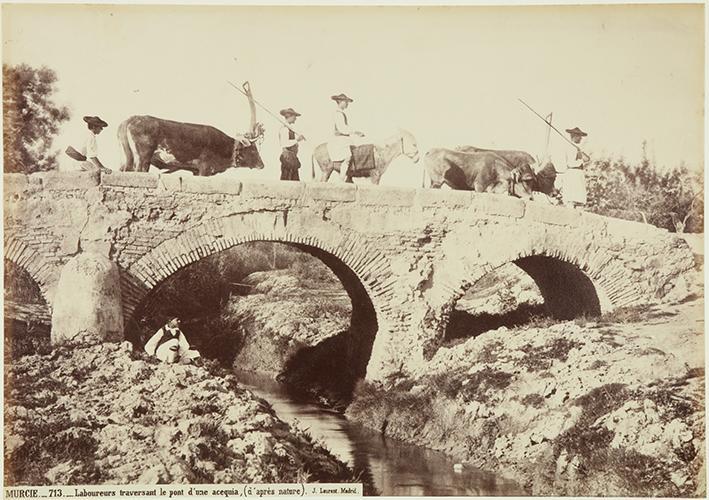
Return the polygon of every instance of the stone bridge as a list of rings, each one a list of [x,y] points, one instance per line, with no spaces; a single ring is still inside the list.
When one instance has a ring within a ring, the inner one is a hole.
[[[58,342],[83,332],[107,340],[122,340],[126,326],[156,287],[182,268],[212,254],[249,241],[275,241],[293,244],[321,258],[341,280],[353,303],[353,324],[362,324],[369,344],[364,353],[368,379],[380,379],[393,372],[412,368],[432,355],[442,339],[450,311],[466,289],[491,270],[514,261],[535,280],[551,313],[568,317],[654,301],[673,287],[673,280],[693,266],[693,255],[683,240],[654,226],[598,216],[591,213],[503,196],[459,191],[391,188],[361,185],[284,182],[245,183],[224,178],[115,172],[107,175],[49,172],[29,175],[5,174],[5,258],[26,270],[39,286],[53,314],[52,339]]]

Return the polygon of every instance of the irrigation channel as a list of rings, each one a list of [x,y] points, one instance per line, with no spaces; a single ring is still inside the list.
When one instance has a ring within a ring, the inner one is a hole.
[[[270,403],[280,418],[305,430],[315,439],[319,441],[336,456],[354,469],[364,482],[368,481],[379,494],[387,496],[406,495],[488,496],[505,495],[525,495],[524,491],[514,482],[471,467],[455,467],[455,462],[444,454],[422,447],[383,437],[378,433],[351,422],[342,414],[301,399],[288,392],[282,384],[267,377],[249,372],[237,371],[236,374],[242,385]]]

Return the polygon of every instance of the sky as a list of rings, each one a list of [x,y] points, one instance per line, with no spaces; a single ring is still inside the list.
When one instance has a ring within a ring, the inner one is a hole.
[[[417,137],[420,150],[466,144],[492,148],[521,149],[540,156],[546,152],[547,126],[519,103],[520,97],[543,115],[553,112],[553,121],[561,130],[578,126],[589,133],[588,147],[595,156],[622,156],[633,162],[640,159],[642,141],[646,139],[648,156],[662,166],[673,167],[685,162],[690,168],[703,169],[704,14],[702,5],[656,5],[493,7],[313,7],[2,5],[3,61],[12,64],[46,65],[56,70],[59,78],[56,102],[70,106],[72,117],[55,141],[57,148],[81,147],[86,133],[82,115],[98,115],[110,124],[99,137],[100,158],[107,167],[118,169],[122,161],[116,134],[119,123],[135,113],[181,121],[213,125],[230,135],[248,129],[248,101],[226,83],[250,81],[255,98],[274,111],[291,106],[303,114],[295,126],[308,138],[301,148],[301,161],[308,172],[312,147],[329,139],[334,104],[329,97],[342,91],[355,99],[349,110],[350,123],[375,143],[403,127]],[[239,178],[279,178],[278,122],[259,109],[267,134],[261,149],[265,170],[229,172]],[[400,158],[385,177],[384,184],[421,185],[422,166]],[[62,168],[75,168],[74,162],[62,154]],[[551,143],[562,140],[552,133]]]

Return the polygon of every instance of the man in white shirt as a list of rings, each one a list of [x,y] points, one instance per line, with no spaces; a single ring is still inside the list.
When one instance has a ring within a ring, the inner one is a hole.
[[[353,137],[364,137],[361,132],[353,130],[349,125],[347,116],[345,111],[353,100],[344,94],[332,95],[331,98],[336,104],[337,108],[333,115],[333,136],[328,143],[328,151],[330,158],[334,165],[335,170],[339,169],[341,180],[346,181],[351,159],[351,151],[350,146],[353,145]]]
[[[572,129],[566,129],[572,144],[564,142],[563,149],[555,147],[556,151],[552,156],[553,163],[557,169],[558,176],[557,183],[561,192],[564,205],[575,207],[581,207],[585,205],[587,200],[586,182],[584,170],[586,165],[590,160],[589,155],[582,150],[584,139],[588,134],[579,128],[575,127]]]
[[[180,321],[178,317],[173,318],[161,328],[149,339],[144,348],[149,355],[154,356],[164,362],[171,363],[175,363],[188,364],[200,357],[199,351],[190,349],[190,345],[183,332],[179,329]]]
[[[86,116],[82,118],[88,124],[89,133],[84,146],[80,153],[86,158],[81,164],[82,171],[95,171],[99,170],[104,173],[111,173],[110,169],[104,167],[98,158],[98,154],[97,135],[100,134],[103,128],[107,127],[107,123],[97,116]]]
[[[299,181],[298,169],[302,166],[298,157],[299,143],[306,138],[302,135],[297,133],[289,126],[294,124],[297,117],[302,116],[291,108],[287,108],[280,111],[281,116],[283,116],[287,124],[282,127],[279,132],[279,141],[282,148],[282,152],[280,156],[281,170],[281,180],[290,180]]]

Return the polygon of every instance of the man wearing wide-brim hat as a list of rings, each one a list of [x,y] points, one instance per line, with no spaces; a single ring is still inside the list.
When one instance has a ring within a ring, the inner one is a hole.
[[[301,166],[298,156],[299,143],[305,140],[304,136],[295,132],[293,126],[300,114],[292,108],[287,108],[280,111],[280,115],[284,117],[285,123],[279,132],[279,140],[282,150],[280,157],[281,169],[281,180],[288,180],[299,181],[299,176],[298,171]]]
[[[333,116],[333,136],[328,143],[328,152],[335,170],[339,171],[342,180],[346,181],[351,159],[351,148],[354,137],[362,137],[364,134],[351,128],[345,111],[353,99],[342,93],[330,97],[336,104],[336,110]]]
[[[566,169],[563,173],[562,197],[564,204],[572,207],[585,206],[587,199],[586,183],[584,169],[590,158],[581,148],[582,143],[588,134],[578,127],[574,127],[566,130],[570,137],[570,141],[576,146],[574,150],[567,148],[565,153]]]
[[[83,119],[88,126],[89,134],[84,145],[80,152],[71,147],[67,148],[66,153],[75,160],[80,161],[81,170],[86,171],[99,171],[110,174],[111,170],[103,166],[98,157],[98,153],[97,136],[108,124],[98,116],[84,116]]]
[[[180,327],[180,319],[177,317],[173,317],[151,337],[145,345],[144,349],[149,355],[154,356],[164,362],[187,364],[196,363],[200,358],[200,353],[191,347]]]

